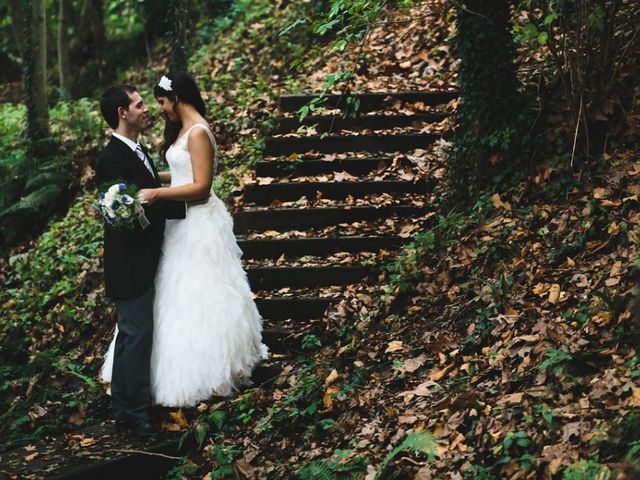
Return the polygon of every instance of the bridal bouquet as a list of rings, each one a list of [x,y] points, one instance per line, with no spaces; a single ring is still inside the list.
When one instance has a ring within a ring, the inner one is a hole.
[[[138,198],[138,189],[133,185],[128,186],[124,183],[120,182],[110,186],[106,191],[99,194],[98,205],[98,209],[106,223],[117,229],[132,229],[136,220],[143,229],[150,225],[140,201]]]

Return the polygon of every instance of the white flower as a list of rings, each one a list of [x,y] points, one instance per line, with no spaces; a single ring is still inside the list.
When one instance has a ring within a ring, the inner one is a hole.
[[[107,192],[112,194],[114,195],[120,191],[120,187],[119,184],[115,184],[110,187],[109,188]]]
[[[158,84],[159,87],[166,91],[172,91],[172,82],[168,77],[164,76],[162,76]]]
[[[118,212],[120,217],[125,219],[130,217],[131,216],[131,212],[127,209],[126,208],[121,211]]]
[[[105,195],[105,196],[103,200],[103,204],[110,206],[114,201],[116,196],[114,192],[108,191]]]
[[[121,197],[121,202],[125,205],[129,205],[133,203],[134,201],[134,199],[130,196],[126,194],[123,194]]]

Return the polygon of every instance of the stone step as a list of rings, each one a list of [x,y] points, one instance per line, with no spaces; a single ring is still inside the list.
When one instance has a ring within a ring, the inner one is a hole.
[[[311,228],[320,228],[336,224],[370,221],[396,216],[403,218],[415,218],[428,213],[429,208],[404,205],[393,205],[379,207],[367,206],[349,207],[295,208],[273,209],[249,209],[233,213],[235,235],[243,235],[251,231],[258,232],[268,230],[286,231],[295,229],[300,230]]]
[[[434,106],[445,104],[458,97],[458,92],[379,92],[375,93],[352,93],[351,96],[357,97],[360,103],[358,111],[361,113],[376,110],[382,109],[387,99],[391,98],[406,102],[421,102],[425,105]],[[280,98],[280,110],[283,112],[295,112],[319,95],[313,94],[296,94],[294,95],[282,95]],[[346,97],[338,94],[328,94],[324,106],[329,109],[342,108],[346,103]]]
[[[289,160],[265,160],[257,162],[256,167],[256,177],[311,176],[335,172],[346,172],[352,175],[365,175],[380,168],[388,168],[392,163],[394,158],[384,157],[373,157],[371,158],[352,158],[329,160],[301,158],[295,161]]]
[[[251,267],[246,269],[250,285],[253,291],[274,289],[283,287],[306,288],[329,286],[336,286],[353,284],[364,280],[375,271],[371,266],[315,266],[313,267]]]
[[[282,328],[272,327],[265,327],[262,331],[262,343],[268,347],[270,353],[288,353],[291,343],[291,332]],[[257,384],[256,380],[259,380],[260,375],[259,371],[254,370],[252,373],[252,380]]]
[[[283,255],[290,257],[298,257],[306,255],[322,256],[340,252],[376,252],[380,250],[394,250],[406,243],[408,239],[394,236],[379,237],[369,236],[352,236],[348,237],[332,237],[276,239],[259,239],[239,240],[238,244],[243,251],[245,258],[257,259],[278,258]]]
[[[265,185],[252,184],[245,186],[244,193],[245,202],[261,205],[267,205],[275,200],[286,201],[294,201],[304,196],[308,199],[316,198],[319,193],[324,199],[342,199],[348,196],[355,198],[361,198],[369,194],[396,193],[410,193],[425,194],[431,191],[434,183],[424,181],[412,182],[392,180],[382,181],[324,182],[276,183]]]
[[[270,298],[256,298],[255,302],[262,317],[269,320],[278,321],[289,319],[298,320],[305,320],[322,318],[332,299],[320,297],[274,297]]]
[[[302,125],[309,126],[314,126],[317,132],[337,132],[346,129],[365,129],[380,130],[400,127],[402,128],[425,123],[440,122],[451,114],[444,112],[432,112],[420,114],[404,115],[361,115],[357,117],[344,118],[339,115],[306,116],[301,123],[298,117],[286,117],[278,119],[278,126],[276,132],[282,134],[294,132]]]
[[[266,139],[264,154],[268,156],[287,156],[294,153],[299,154],[314,151],[322,153],[341,153],[362,151],[371,152],[404,152],[420,148],[425,149],[441,137],[446,139],[447,135],[422,133],[414,134],[377,135],[373,134],[359,135],[331,135],[323,137],[318,135],[301,137],[270,137]]]

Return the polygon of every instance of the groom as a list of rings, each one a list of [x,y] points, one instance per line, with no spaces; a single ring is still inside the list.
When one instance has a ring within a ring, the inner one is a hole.
[[[150,361],[153,333],[154,280],[159,260],[166,219],[184,219],[186,214],[186,204],[182,202],[160,201],[151,206],[145,206],[145,213],[151,224],[144,229],[136,225],[134,229],[123,231],[115,229],[105,223],[104,232],[104,272],[106,294],[115,302],[118,330],[114,353],[111,388],[112,408],[118,430],[131,428],[135,436],[145,439],[154,438],[157,434],[150,417]],[[160,186],[158,173],[153,162],[145,148],[138,143],[138,135],[148,128],[150,123],[147,107],[134,86],[120,85],[111,88],[104,93],[100,105],[102,115],[113,131],[110,141],[101,153],[96,164],[96,184],[104,189],[117,182],[122,182],[142,188],[156,188]]]

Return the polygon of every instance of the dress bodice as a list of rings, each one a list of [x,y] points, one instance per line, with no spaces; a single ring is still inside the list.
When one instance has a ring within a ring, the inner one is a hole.
[[[166,152],[166,159],[170,169],[171,175],[171,187],[180,186],[194,182],[193,175],[193,171],[190,153],[188,149],[188,140],[189,134],[194,128],[199,127],[204,128],[210,139],[213,149],[213,168],[215,173],[217,166],[217,146],[213,135],[208,126],[201,124],[196,124],[191,127],[174,142]]]

